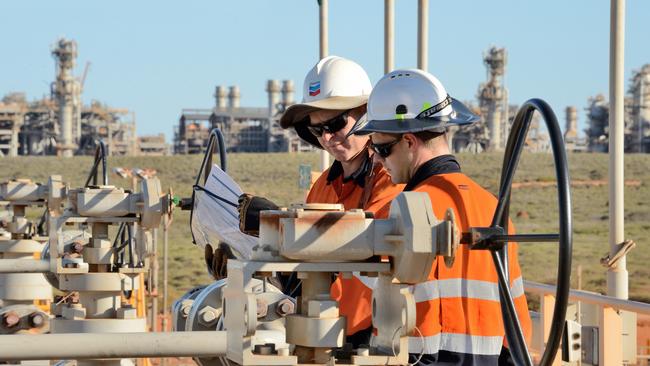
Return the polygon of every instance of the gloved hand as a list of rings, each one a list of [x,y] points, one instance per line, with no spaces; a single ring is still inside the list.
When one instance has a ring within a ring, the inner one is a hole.
[[[243,233],[254,236],[259,236],[259,231],[260,221],[259,219],[260,211],[267,210],[277,210],[279,207],[269,200],[265,198],[244,193],[238,198],[239,223],[240,229]]]
[[[227,260],[235,258],[230,248],[227,244],[220,243],[217,248],[213,250],[212,246],[210,244],[206,244],[204,256],[206,263],[209,272],[215,280],[219,280],[227,277]]]

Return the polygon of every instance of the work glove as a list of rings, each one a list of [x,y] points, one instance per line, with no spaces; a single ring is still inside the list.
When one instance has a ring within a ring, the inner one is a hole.
[[[219,243],[217,248],[213,250],[212,246],[208,243],[205,247],[204,257],[210,274],[216,281],[227,277],[227,263],[228,259],[234,259],[235,257],[227,244]]]
[[[272,202],[265,198],[244,193],[245,194],[240,195],[238,200],[239,222],[240,231],[246,234],[258,237],[259,233],[260,220],[259,219],[260,211],[267,210],[277,210],[279,207]]]

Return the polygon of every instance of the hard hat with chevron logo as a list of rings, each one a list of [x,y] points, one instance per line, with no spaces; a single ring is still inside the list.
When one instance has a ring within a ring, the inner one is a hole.
[[[328,56],[319,61],[309,72],[304,81],[302,102],[289,106],[280,119],[280,123],[283,128],[294,126],[301,138],[314,145],[320,147],[316,138],[306,129],[308,114],[320,110],[350,110],[366,104],[372,88],[368,75],[361,66],[350,60],[336,56]]]

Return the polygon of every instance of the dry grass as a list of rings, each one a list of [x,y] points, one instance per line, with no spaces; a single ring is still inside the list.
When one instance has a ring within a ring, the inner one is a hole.
[[[576,271],[579,265],[583,268],[582,287],[591,291],[605,292],[605,269],[599,265],[599,258],[608,252],[608,185],[580,185],[572,189],[575,246],[573,259],[574,267],[573,286],[577,288]],[[303,201],[305,193],[298,188],[298,164],[307,163],[317,167],[317,154],[231,154],[229,158],[229,172],[246,192],[265,196],[281,204]],[[650,253],[646,249],[650,232],[650,173],[646,170],[650,163],[650,155],[627,155],[626,160],[626,179],[641,181],[639,185],[625,187],[626,237],[637,241],[637,246],[628,257],[628,268],[630,276],[630,296],[636,300],[650,301],[650,267],[646,265],[650,260]],[[193,286],[206,283],[210,280],[205,270],[202,251],[191,243],[188,212],[174,212],[174,222],[170,231],[170,299],[174,299]],[[558,223],[555,187],[542,185],[522,187],[513,191],[511,212],[518,232],[556,232]],[[17,177],[28,177],[36,181],[45,181],[50,174],[61,174],[73,187],[83,184],[91,163],[91,158],[79,157],[68,160],[45,157],[0,158],[0,180]],[[109,159],[109,166],[152,168],[156,169],[164,187],[173,187],[174,193],[184,197],[189,196],[201,160],[201,156],[174,156],[170,157],[118,157]],[[553,283],[555,274],[556,248],[551,244],[522,244],[520,252],[525,279]],[[465,172],[491,191],[496,192],[503,157],[497,153],[476,155],[459,155]],[[570,156],[571,176],[573,180],[606,180],[608,156],[601,154],[576,154]],[[552,156],[544,154],[528,154],[523,157],[515,180],[519,182],[545,182],[554,180]],[[111,184],[128,187],[130,182],[111,174]],[[520,210],[528,213],[528,219],[514,217]]]

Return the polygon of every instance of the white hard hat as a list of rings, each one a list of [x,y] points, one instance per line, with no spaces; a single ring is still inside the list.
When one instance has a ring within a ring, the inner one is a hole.
[[[449,125],[461,125],[470,124],[478,121],[479,117],[470,111],[465,105],[448,95],[446,90],[440,81],[432,75],[421,70],[413,69],[394,70],[387,74],[377,83],[370,96],[368,103],[367,123],[355,126],[351,133],[358,134],[366,134],[374,132],[395,133],[417,132],[428,130],[444,131]]]
[[[366,104],[372,89],[368,75],[361,66],[350,60],[336,56],[329,56],[320,60],[306,75],[303,86],[303,97],[302,102],[288,107],[280,119],[280,124],[284,129],[304,121],[309,113],[319,110],[349,110]],[[311,143],[320,146],[315,137],[306,131],[309,136],[303,136],[297,128],[299,135]]]

